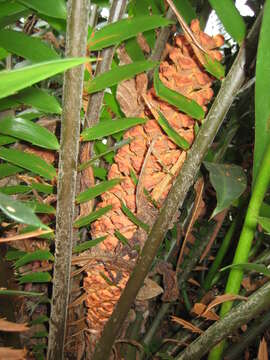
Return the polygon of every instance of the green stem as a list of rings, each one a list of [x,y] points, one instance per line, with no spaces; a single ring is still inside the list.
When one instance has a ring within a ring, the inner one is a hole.
[[[231,241],[233,235],[237,224],[237,217],[232,223],[224,238],[220,248],[210,269],[206,277],[202,287],[203,287],[205,291],[207,291],[211,288],[212,284],[212,282],[217,272],[217,271],[221,264],[229,248]]]
[[[249,204],[246,215],[245,220],[235,254],[233,264],[246,263],[248,259],[257,224],[257,218],[259,215],[260,208],[262,203],[270,181],[270,173],[269,169],[270,163],[270,140],[264,156],[264,157],[254,188]],[[237,269],[231,269],[225,291],[225,293],[238,294],[240,289],[241,283],[243,276],[243,270]],[[225,344],[225,341],[223,341],[213,349],[209,355],[208,360],[217,360],[221,359]],[[222,304],[220,315],[222,319],[230,310],[234,302],[226,302]]]

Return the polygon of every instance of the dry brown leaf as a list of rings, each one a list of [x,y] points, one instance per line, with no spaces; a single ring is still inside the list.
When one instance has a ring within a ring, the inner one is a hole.
[[[192,278],[189,278],[188,281],[189,283],[196,286],[200,288],[201,286],[199,282]]]
[[[7,319],[1,318],[0,321],[0,331],[15,332],[21,332],[26,331],[29,329],[27,325],[25,324],[20,324],[11,322],[6,320]]]
[[[185,329],[192,331],[193,333],[197,333],[201,334],[204,332],[201,329],[193,325],[193,324],[175,316],[171,316],[171,320],[177,323],[178,324],[182,325]]]
[[[268,352],[267,343],[264,337],[263,337],[260,342],[258,351],[258,355],[257,356],[258,360],[268,360]]]
[[[52,232],[52,230],[37,230],[23,234],[12,236],[5,238],[0,238],[0,243],[5,243],[5,242],[21,240],[27,239],[40,236],[41,235],[47,234]]]
[[[247,292],[252,292],[256,290],[260,287],[264,285],[268,280],[268,278],[266,277],[255,279],[250,278],[252,277],[247,277],[243,279],[241,284]]]
[[[214,217],[214,219],[216,222],[214,230],[208,243],[202,255],[201,254],[200,262],[202,262],[209,252],[215,240],[227,214],[229,209],[225,209]]]
[[[160,286],[154,281],[149,278],[146,278],[142,287],[139,291],[139,292],[136,298],[137,300],[142,301],[148,300],[152,298],[156,297],[162,293],[163,293],[163,290],[161,286]]]
[[[0,360],[24,360],[26,359],[27,351],[24,349],[14,349],[6,347],[0,347]]]
[[[196,194],[192,213],[192,217],[189,223],[183,243],[181,249],[177,263],[176,272],[178,273],[179,268],[182,262],[183,257],[187,242],[189,242],[190,238],[193,237],[191,231],[195,222],[201,214],[203,212],[204,206],[204,202],[202,197],[203,195],[204,185],[204,181],[203,177],[200,177],[197,181],[194,187]]]
[[[202,303],[195,303],[191,311],[191,313],[193,313],[204,318],[208,320],[215,320],[213,321],[219,320],[219,316],[213,311],[212,310],[205,312],[206,308],[206,305]]]
[[[163,279],[164,293],[162,297],[162,301],[167,302],[175,301],[177,300],[179,296],[179,292],[177,279],[175,271],[172,268],[171,264],[168,263],[164,261],[160,262],[157,266],[156,271],[163,276]]]
[[[206,307],[205,313],[212,309],[214,307],[218,305],[228,301],[241,300],[247,300],[247,297],[242,296],[233,294],[226,294],[218,296]]]

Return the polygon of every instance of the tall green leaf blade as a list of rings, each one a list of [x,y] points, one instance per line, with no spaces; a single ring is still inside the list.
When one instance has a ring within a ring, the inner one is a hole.
[[[18,2],[26,6],[35,10],[40,13],[45,14],[45,15],[57,18],[64,19],[66,18],[66,4],[64,0],[48,0],[44,1],[36,0],[18,0]]]
[[[215,217],[214,216],[230,206],[235,200],[239,198],[246,188],[246,177],[245,173],[242,168],[236,165],[230,164],[222,164],[212,163],[204,161],[204,164],[210,174],[210,180],[216,192],[217,198],[217,205],[211,217]]]
[[[169,20],[158,15],[154,15],[150,16],[135,16],[137,17],[121,20],[110,24],[104,27],[98,31],[94,33],[94,35],[90,40],[88,44],[90,50],[92,51],[101,49],[105,47],[111,46],[119,43],[135,36],[139,33],[143,32],[160,27],[167,26],[174,23],[173,21]]]
[[[265,95],[269,92],[270,74],[270,50],[269,45],[270,23],[270,3],[269,0],[265,2],[262,23],[257,54],[256,71],[255,96],[255,145],[254,150],[253,173],[253,187],[260,168],[264,153],[270,138],[270,101],[268,96]]]
[[[46,113],[50,113],[61,114],[62,110],[60,105],[57,99],[52,95],[51,95],[46,91],[42,89],[35,87],[31,87],[21,91],[18,95],[13,96],[17,102],[26,105],[31,106],[37,109]]]
[[[125,130],[134,126],[145,123],[146,120],[142,118],[120,118],[122,119],[108,120],[100,123],[90,128],[85,129],[81,134],[82,140],[85,141],[90,141],[103,138],[104,137],[117,133],[123,130]]]
[[[36,83],[47,78],[67,70],[72,67],[82,64],[92,60],[85,58],[65,58],[67,59],[54,60],[52,61],[39,63],[34,65],[28,66],[14,70],[10,70],[0,71],[0,98],[3,98],[7,96],[11,95],[20,90]]]
[[[28,253],[15,262],[15,264],[14,265],[16,269],[29,263],[35,261],[52,261],[54,260],[54,256],[52,255],[50,251],[46,250],[36,250],[36,251],[29,253]]]
[[[105,240],[107,236],[103,236],[101,237],[87,241],[84,242],[75,246],[73,249],[73,253],[79,253],[89,249],[97,245]]]
[[[2,179],[2,178],[17,174],[18,173],[23,171],[23,169],[17,166],[11,164],[5,163],[1,164],[0,165],[0,179]]]
[[[105,214],[112,209],[112,206],[110,205],[105,207],[104,207],[97,210],[93,212],[86,216],[80,218],[74,222],[74,227],[76,228],[80,228],[80,227],[89,225],[89,224]]]
[[[59,59],[59,55],[48,45],[44,42],[38,38],[29,36],[22,32],[12,30],[8,29],[2,29],[0,32],[0,46],[7,50],[9,52],[17,55],[29,60],[34,63],[34,62],[38,62],[54,60]]]
[[[0,147],[0,158],[18,166],[22,167],[49,180],[52,180],[56,175],[56,171],[54,167],[46,162],[38,156],[20,151],[15,149],[7,149],[3,147]]]
[[[43,283],[50,282],[52,278],[50,274],[47,272],[33,272],[28,274],[27,274],[20,277],[19,280],[19,284],[32,283]]]
[[[113,187],[121,182],[121,179],[113,179],[111,180],[102,182],[80,193],[76,198],[76,202],[79,204],[90,200],[113,188]],[[1,191],[1,187],[0,189]]]
[[[158,69],[156,69],[154,73],[154,87],[157,95],[163,100],[164,100],[178,108],[181,111],[191,116],[192,118],[200,120],[204,118],[205,113],[203,109],[196,101],[189,99],[183,95],[177,92],[170,89],[163,84],[159,77]]]
[[[0,193],[0,208],[7,216],[16,221],[22,223],[35,226],[35,227],[44,229],[48,230],[48,227],[42,223],[39,219],[30,208],[24,205],[24,204],[17,200],[15,200],[8,196],[4,194]]]
[[[243,19],[235,6],[234,1],[232,0],[209,0],[212,7],[213,7],[224,26],[227,32],[240,44],[241,44],[245,37],[246,33],[246,28],[245,23]]]
[[[147,61],[139,61],[126,65],[118,66],[96,77],[92,80],[90,80],[88,87],[87,85],[87,90],[89,94],[94,93],[117,84],[122,81],[126,80],[142,72],[150,70],[158,64],[157,62]]]
[[[12,136],[31,143],[40,147],[53,150],[59,150],[59,144],[57,139],[55,135],[45,128],[31,121],[21,118],[6,118],[1,121],[0,133]]]
[[[178,134],[171,126],[167,120],[161,112],[159,110],[159,115],[158,122],[159,124],[172,141],[182,149],[187,150],[189,149],[190,145],[188,141],[183,137]]]

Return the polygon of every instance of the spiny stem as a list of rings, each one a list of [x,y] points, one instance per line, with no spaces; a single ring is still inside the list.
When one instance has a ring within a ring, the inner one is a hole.
[[[80,116],[83,82],[84,66],[78,66],[67,71],[64,76],[63,105],[59,166],[56,223],[55,256],[53,284],[52,305],[50,319],[50,328],[48,342],[48,360],[63,359],[64,355],[64,344],[66,332],[66,326],[67,310],[69,297],[71,260],[73,241],[73,222],[75,211],[76,177],[77,177],[77,163],[79,148],[80,124]],[[67,4],[68,9],[66,57],[76,57],[85,56],[88,24],[89,0],[69,0]]]

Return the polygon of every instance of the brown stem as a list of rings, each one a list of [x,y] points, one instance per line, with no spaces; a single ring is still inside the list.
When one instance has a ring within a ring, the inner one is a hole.
[[[69,295],[70,277],[71,260],[73,241],[73,228],[74,208],[76,188],[77,162],[79,146],[80,124],[80,116],[83,82],[84,66],[79,66],[69,70],[64,74],[63,106],[60,151],[59,169],[58,178],[58,193],[56,223],[55,256],[53,286],[52,303],[50,321],[50,329],[48,343],[48,359],[52,360],[59,359],[63,359],[63,352],[66,329],[67,308]],[[88,24],[89,0],[68,0],[66,57],[78,57],[85,56]]]
[[[104,90],[98,92],[91,95],[88,102],[85,120],[85,126],[90,127],[96,125],[99,121],[100,113],[104,96]],[[100,52],[99,56],[102,60],[98,62],[95,74],[95,76],[110,70],[111,65],[115,49],[115,45],[104,49]],[[115,22],[122,18],[126,7],[127,0],[113,0],[108,21],[108,23]],[[80,191],[83,191],[89,187],[94,185],[94,179],[92,171],[93,169],[89,168],[83,171],[80,175],[80,179],[81,187]],[[82,145],[80,153],[80,162],[86,162],[91,158],[93,154],[93,142],[87,142]],[[80,206],[80,215],[86,215],[92,211],[93,205],[93,201],[88,201],[90,202],[86,202]],[[82,241],[86,241],[86,230],[83,230],[82,235]]]
[[[227,76],[223,81],[219,92],[205,120],[181,170],[172,188],[150,233],[134,270],[127,284],[113,313],[105,327],[93,357],[94,360],[103,360],[108,359],[113,344],[131,306],[142,284],[150,269],[154,259],[166,233],[171,225],[173,218],[179,207],[181,207],[188,191],[192,185],[205,155],[212,143],[218,130],[222,123],[238,91],[242,85],[245,79],[245,66],[249,64],[253,57],[256,49],[259,30],[260,21],[257,21],[249,36],[246,43],[241,48],[238,55]]]

